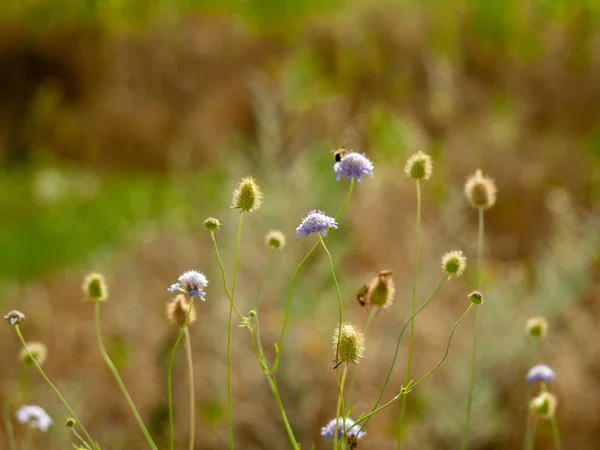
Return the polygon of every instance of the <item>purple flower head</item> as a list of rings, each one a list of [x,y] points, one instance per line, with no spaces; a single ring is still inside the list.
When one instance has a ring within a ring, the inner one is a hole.
[[[555,372],[547,365],[540,364],[533,367],[528,373],[526,378],[527,383],[532,384],[536,382],[548,383],[552,383],[555,378]]]
[[[373,164],[365,155],[354,152],[350,152],[343,156],[340,161],[334,164],[334,170],[337,175],[336,179],[339,181],[344,174],[348,180],[355,178],[358,182],[362,181],[363,176],[368,175],[373,176]]]
[[[16,417],[19,423],[23,424],[27,423],[33,428],[37,428],[44,432],[48,430],[49,426],[53,423],[52,419],[49,416],[41,407],[33,405],[25,405],[18,409],[16,413]]]
[[[337,229],[338,225],[333,217],[326,216],[324,212],[316,210],[311,210],[307,216],[303,219],[301,224],[297,228],[297,238],[305,237],[314,232],[320,233],[323,237],[327,235],[327,229],[330,228]]]
[[[348,418],[344,419],[340,418],[330,420],[326,426],[321,428],[321,435],[327,439],[333,439],[335,435],[336,425],[339,426],[338,433],[338,439],[341,439],[344,435],[344,429],[345,431],[345,437],[354,437],[358,439],[362,439],[366,434],[366,432],[362,431],[359,432],[360,426],[355,424],[355,423],[352,419]]]
[[[203,289],[207,286],[208,282],[207,278],[201,273],[197,271],[185,271],[178,279],[178,283],[173,284],[168,290],[170,292],[181,292],[190,297],[197,296],[200,300],[205,301],[205,293]]]

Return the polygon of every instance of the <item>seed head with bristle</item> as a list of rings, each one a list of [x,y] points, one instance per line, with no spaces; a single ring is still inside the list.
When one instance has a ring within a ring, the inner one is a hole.
[[[526,325],[526,330],[530,336],[536,339],[542,339],[546,337],[548,329],[548,324],[547,320],[543,317],[539,316],[540,317],[533,317],[527,320]]]
[[[430,156],[421,151],[420,151],[410,157],[407,161],[404,170],[407,176],[415,180],[429,180],[432,174],[432,160]]]
[[[340,328],[336,328],[333,337],[333,348],[334,354],[338,356],[337,364],[344,362],[345,363],[358,363],[362,357],[364,352],[364,336],[362,332],[349,323],[344,323]]]
[[[167,303],[167,319],[173,324],[179,327],[183,327],[189,312],[188,325],[194,323],[196,319],[196,312],[193,306],[190,313],[190,305],[185,294],[178,294],[171,302]]]
[[[531,401],[530,406],[531,411],[541,418],[546,419],[552,419],[554,416],[557,404],[557,400],[555,396],[548,392],[542,392],[536,397]]]
[[[274,249],[282,249],[286,244],[286,238],[284,234],[280,231],[276,230],[272,230],[267,233],[265,238],[265,242],[268,247]]]
[[[485,210],[490,209],[496,203],[497,195],[497,188],[493,179],[488,177],[484,177],[480,169],[468,178],[465,184],[464,190],[468,201],[473,208]]]
[[[47,347],[43,343],[39,342],[31,342],[27,344],[29,349],[30,353],[23,347],[19,352],[19,360],[26,366],[31,366],[35,364],[33,360],[37,361],[38,365],[42,366],[47,358]]]
[[[371,305],[383,308],[388,308],[393,303],[395,292],[395,283],[389,270],[382,271],[371,281],[367,295],[368,300]]]
[[[447,253],[443,255],[441,262],[442,271],[448,274],[449,279],[453,275],[460,277],[463,273],[466,268],[467,260],[462,251],[454,250]]]
[[[86,300],[97,301],[106,301],[108,296],[108,289],[103,275],[98,273],[90,273],[85,277],[83,285],[83,289]]]
[[[253,177],[244,177],[241,181],[233,193],[232,208],[239,209],[245,212],[252,212],[258,209],[262,203],[262,193],[260,188]]]
[[[215,218],[210,217],[205,220],[203,225],[204,225],[205,230],[210,231],[218,231],[220,228],[220,222],[219,220]]]

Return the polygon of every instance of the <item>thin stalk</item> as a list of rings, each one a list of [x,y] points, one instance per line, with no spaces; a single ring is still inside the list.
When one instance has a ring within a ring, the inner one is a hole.
[[[89,445],[81,436],[75,429],[76,428],[71,428],[72,431],[75,436],[84,446],[86,448],[89,450],[91,450],[91,448]]]
[[[532,431],[531,435],[530,448],[532,450],[535,448],[535,441],[537,433],[537,428],[539,420],[536,416],[533,421]]]
[[[95,301],[95,324],[97,344],[102,357],[112,373],[129,407],[137,422],[139,427],[143,434],[149,446],[154,450],[158,450],[158,449],[146,427],[136,408],[134,403],[129,394],[114,364],[110,358],[104,346],[101,335],[100,322],[100,301]]]
[[[473,333],[472,344],[471,367],[470,381],[467,408],[465,424],[462,441],[461,450],[466,450],[468,442],[468,438],[472,406],[473,395],[475,383],[476,367],[477,326],[477,309],[476,309],[473,316]],[[477,264],[476,287],[479,291],[481,288],[481,275],[483,248],[484,226],[484,211],[480,207],[478,210],[478,234],[477,257]]]
[[[417,202],[416,226],[414,270],[412,301],[412,313],[414,316],[416,309],[417,287],[419,263],[420,237],[421,198],[420,182],[417,178],[416,182]],[[415,322],[414,318],[411,323],[408,357],[404,384],[407,384],[410,380],[410,375],[413,350],[413,346],[415,326]],[[407,396],[403,396],[401,403],[401,411],[398,425],[397,444],[397,449],[400,450],[404,424],[407,401]]]
[[[338,219],[341,215],[347,206],[351,197],[351,195],[353,191],[354,182],[354,178],[352,178],[350,182],[349,189],[344,201],[342,205],[335,216],[334,215],[335,220],[339,220]]]
[[[172,383],[172,369],[175,356],[178,346],[185,334],[189,320],[193,307],[194,297],[190,297],[190,301],[189,308],[186,317],[171,351],[169,362],[167,369],[168,400],[169,418],[170,442],[170,449],[174,450],[174,431],[173,408]]]
[[[430,296],[415,312],[406,322],[402,328],[398,337],[395,351],[394,356],[384,383],[377,400],[371,411],[372,412],[376,410],[384,394],[386,388],[391,378],[395,365],[399,351],[401,340],[403,336],[404,332],[406,328],[412,321],[427,305],[434,297],[439,290],[441,286],[447,279],[447,274],[444,274],[442,278]]]
[[[551,422],[553,437],[555,442],[555,446],[556,450],[561,450],[561,443],[558,425],[557,419],[555,415],[552,416]]]
[[[259,308],[259,299],[261,294],[269,272],[273,257],[274,249],[270,249],[269,256],[265,268],[257,293],[255,297],[254,306],[255,312],[257,313],[255,318],[256,328],[256,335],[258,350],[261,357],[264,357],[264,351],[262,345],[260,333],[260,314],[258,314]]]
[[[349,388],[347,398],[348,398],[347,402],[350,406],[352,404],[351,401],[353,393],[355,382],[358,365],[359,364],[355,364],[351,370],[352,371]],[[373,318],[375,316],[376,310],[375,308],[371,308],[365,326],[363,333],[365,340]]]
[[[194,372],[192,355],[191,340],[189,329],[186,325],[185,330],[184,346],[185,345],[189,381],[190,419],[189,444],[189,450],[194,450],[195,446],[195,395]]]
[[[340,388],[338,396],[338,400],[336,412],[336,424],[334,434],[334,450],[338,450],[338,434],[339,430],[340,416],[342,420],[342,424],[346,425],[345,424],[345,415],[343,412],[341,417],[340,414],[342,408],[344,386],[346,378],[348,366],[348,363],[344,363],[344,368],[340,384]]]
[[[25,438],[22,443],[21,448],[23,450],[27,450],[29,446],[33,432],[34,428],[31,426],[27,426],[27,429]]]
[[[531,421],[532,415],[530,411],[530,405],[532,393],[532,386],[527,382],[526,401],[526,410],[527,416],[526,425],[524,446],[524,450],[528,450],[529,448],[530,435]],[[530,338],[530,353],[529,368],[533,367],[535,363],[537,350],[537,342],[535,338]]]
[[[6,399],[3,405],[3,416],[6,432],[10,450],[16,450],[16,441],[15,437],[14,430],[10,416],[10,405],[18,389],[15,387],[10,393]]]
[[[228,424],[229,446],[230,450],[234,450],[233,424],[232,413],[232,398],[231,383],[232,379],[231,374],[232,348],[231,349],[232,337],[232,322],[235,293],[240,248],[241,244],[241,234],[244,215],[244,210],[240,214],[237,236],[237,240],[234,263],[233,276],[231,292],[230,305],[228,319],[227,361],[227,397],[228,419]]]
[[[36,367],[40,374],[58,397],[61,402],[65,407],[69,413],[77,422],[77,423],[81,428],[85,436],[89,443],[94,444],[93,440],[75,413],[69,405],[65,399],[48,377],[35,358],[31,352],[24,339],[21,333],[20,329],[18,325],[14,325],[15,331],[21,343],[26,350],[31,360]]]
[[[226,277],[224,266],[219,250],[214,233],[214,231],[210,231],[211,239],[214,245],[215,250],[218,260],[221,272],[222,277],[223,287],[231,305],[241,321],[243,318],[242,314],[232,300],[232,297],[227,286],[227,282]]]

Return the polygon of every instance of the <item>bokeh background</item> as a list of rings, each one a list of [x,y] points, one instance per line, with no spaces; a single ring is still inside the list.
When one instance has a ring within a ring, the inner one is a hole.
[[[160,448],[167,446],[166,361],[177,332],[165,320],[166,288],[188,267],[204,271],[212,282],[192,330],[197,384],[198,449],[226,449],[226,329],[228,302],[222,290],[217,262],[202,221],[210,215],[222,220],[218,238],[228,270],[232,268],[238,213],[229,207],[231,193],[241,176],[253,174],[264,189],[264,206],[245,220],[238,287],[240,309],[250,310],[269,254],[263,236],[274,227],[289,236],[289,246],[277,253],[260,302],[263,337],[269,355],[278,335],[287,286],[293,269],[314,241],[294,239],[295,227],[310,208],[335,213],[345,197],[349,183],[335,180],[331,150],[341,145],[366,153],[375,163],[375,177],[358,185],[337,231],[327,238],[339,275],[347,319],[363,327],[368,313],[354,300],[357,289],[382,269],[392,269],[398,289],[395,305],[375,318],[357,375],[355,416],[371,407],[387,372],[397,334],[410,309],[415,207],[415,185],[403,176],[407,156],[421,149],[434,156],[434,177],[423,185],[423,229],[419,300],[424,301],[440,278],[439,257],[448,250],[462,248],[474,264],[476,216],[462,196],[463,181],[478,167],[496,179],[500,201],[486,216],[486,241],[478,373],[470,449],[495,450],[521,448],[525,421],[525,382],[528,360],[525,319],[545,314],[551,326],[538,358],[557,370],[558,417],[566,449],[597,449],[600,438],[600,288],[600,4],[593,0],[322,1],[228,0],[3,0],[0,4],[0,303],[2,310],[19,309],[28,317],[21,327],[27,339],[44,341],[50,350],[45,368],[90,430],[108,449],[144,448],[142,437],[95,346],[92,305],[82,302],[81,281],[89,270],[104,272],[112,294],[103,308],[103,332],[107,346]],[[329,448],[318,432],[335,413],[336,385],[331,366],[331,335],[337,320],[337,302],[325,255],[319,250],[302,270],[294,293],[291,319],[278,378],[286,410],[303,448]],[[406,449],[456,449],[460,441],[468,387],[471,324],[468,319],[456,335],[449,358],[440,370],[410,396]],[[246,330],[234,328],[234,422],[237,446],[246,449],[285,449],[288,445],[273,398],[249,347]],[[0,328],[0,401],[20,385],[11,410],[23,403],[39,403],[55,417],[56,427],[35,441],[34,449],[69,448],[70,436],[62,425],[66,412],[36,373],[17,362],[18,341],[8,324]],[[417,320],[414,375],[425,373],[442,355],[452,325],[465,309],[474,280],[473,263],[463,278],[449,282]],[[394,428],[400,409],[394,406],[371,421],[361,449],[395,449]],[[187,446],[187,385],[182,351],[176,365],[177,445]],[[386,398],[391,397],[403,381],[406,341]],[[552,448],[549,425],[539,428],[538,448]]]

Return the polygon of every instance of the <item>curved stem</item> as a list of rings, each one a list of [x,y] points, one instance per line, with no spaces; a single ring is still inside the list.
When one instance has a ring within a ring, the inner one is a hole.
[[[258,314],[259,310],[259,299],[270,269],[271,264],[273,259],[274,249],[270,249],[269,256],[265,268],[256,296],[255,295],[254,307],[256,314],[255,320],[256,326],[256,335],[258,350],[261,357],[264,357],[264,351],[262,345],[260,331],[260,314]]]
[[[466,417],[461,448],[461,450],[465,450],[467,447],[472,405],[473,395],[475,383],[476,367],[477,328],[477,310],[476,308],[473,318],[473,333],[472,344],[471,367],[470,381]],[[478,235],[477,258],[477,289],[481,290],[481,275],[483,248],[484,226],[484,211],[480,207],[478,210]]]
[[[416,306],[418,274],[419,265],[420,235],[421,201],[420,181],[417,178],[416,182],[417,202],[416,227],[415,247],[414,266],[413,288],[412,297],[412,314],[415,315]],[[411,366],[413,351],[413,346],[415,326],[415,322],[414,318],[411,322],[410,338],[409,343],[408,358],[406,367],[405,384],[408,384],[410,377]],[[397,449],[400,450],[404,424],[406,407],[408,397],[403,395],[401,403],[401,412],[398,426],[397,443]]]
[[[556,450],[561,450],[561,446],[560,437],[557,419],[555,415],[552,416],[551,422],[553,437],[555,442],[555,446]]]
[[[143,434],[149,446],[154,450],[159,450],[153,440],[136,408],[134,403],[129,394],[117,370],[109,356],[104,346],[101,335],[100,322],[100,301],[95,301],[95,324],[97,343],[102,357],[112,373],[129,407],[137,422],[139,427]]]
[[[184,336],[193,307],[194,297],[191,297],[188,311],[183,325],[180,330],[180,331],[171,351],[169,362],[167,369],[168,398],[169,419],[170,439],[170,449],[174,450],[174,432],[173,409],[172,384],[172,368],[177,348]]]
[[[530,406],[532,391],[532,386],[527,382],[526,401],[526,410],[527,416],[525,433],[524,450],[529,450],[530,435],[531,421],[532,415],[530,410]],[[537,343],[535,338],[531,338],[530,343],[530,356],[529,365],[528,369],[532,367],[535,363],[537,350]]]
[[[215,250],[218,260],[221,272],[223,285],[224,290],[231,304],[239,319],[243,321],[243,316],[237,307],[233,302],[232,297],[227,286],[227,282],[226,277],[224,266],[219,250],[214,233],[214,231],[210,231],[211,239],[214,245]]]
[[[27,345],[21,333],[20,329],[18,325],[14,325],[15,331],[21,343],[27,352],[31,360],[36,367],[39,372],[46,382],[51,388],[59,398],[61,402],[65,407],[69,413],[77,422],[77,423],[81,428],[86,438],[90,444],[94,444],[93,440],[75,413],[61,394],[56,387],[51,381],[46,374],[39,364]]]
[[[14,430],[10,416],[10,405],[14,396],[17,394],[18,388],[15,386],[9,394],[5,400],[3,406],[3,416],[7,437],[10,450],[16,450],[16,441],[15,437]]]
[[[334,433],[334,450],[338,449],[339,440],[338,438],[340,419],[341,418],[343,426],[344,428],[345,422],[345,415],[342,411],[342,415],[340,416],[341,408],[342,410],[343,396],[344,386],[346,378],[348,366],[348,363],[344,363],[344,368],[339,388],[338,400],[336,414],[336,425]]]
[[[189,329],[186,325],[185,330],[184,346],[185,345],[189,380],[190,418],[189,443],[189,450],[194,450],[195,446],[195,392],[194,373],[191,344],[191,338]]]
[[[351,402],[354,388],[358,364],[355,364],[351,370],[352,371],[348,393],[347,398],[348,398],[347,402],[351,407],[352,403]],[[366,339],[369,328],[373,318],[375,315],[376,309],[371,307],[363,333],[364,338]]]
[[[350,182],[349,189],[344,201],[342,205],[339,210],[334,217],[336,221],[341,215],[347,206],[351,197],[351,195],[353,191],[354,182],[354,178],[352,178]]]
[[[76,438],[89,450],[91,450],[91,448],[89,445],[80,435],[75,429],[76,428],[71,428],[72,431]]]

